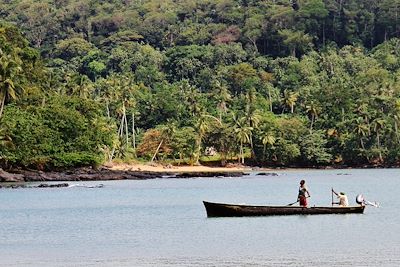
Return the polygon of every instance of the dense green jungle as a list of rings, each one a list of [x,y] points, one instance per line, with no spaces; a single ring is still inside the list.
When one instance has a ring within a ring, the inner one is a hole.
[[[155,161],[174,164],[226,164],[230,162],[267,167],[321,167],[398,166],[400,155],[400,14],[400,0],[114,0],[102,1],[90,0],[2,0],[0,4],[0,167],[7,169],[16,167],[46,170],[98,165],[110,161]]]

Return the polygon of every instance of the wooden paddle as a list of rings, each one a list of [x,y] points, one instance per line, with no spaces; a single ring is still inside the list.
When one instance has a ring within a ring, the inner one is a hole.
[[[285,206],[291,206],[299,202],[299,200],[298,200],[295,202],[291,203]]]
[[[291,206],[299,202],[301,200],[297,200],[296,202],[291,203],[285,206]],[[306,197],[306,198],[310,198],[308,197],[310,196]]]

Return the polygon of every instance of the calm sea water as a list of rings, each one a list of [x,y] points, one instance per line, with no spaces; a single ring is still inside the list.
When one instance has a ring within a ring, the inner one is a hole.
[[[400,214],[399,209],[400,169],[364,169],[366,170],[280,171],[278,176],[257,176],[253,173],[241,178],[162,179],[139,181],[108,181],[103,188],[94,188],[0,189],[0,266],[247,266],[400,266]],[[381,208],[367,207],[364,214],[222,218],[207,218],[201,200],[235,203],[284,205],[296,201],[298,184],[301,179],[306,179],[311,195],[311,206],[331,205],[331,188],[348,193],[350,204],[355,204],[355,196],[361,192],[367,200],[380,202]],[[99,182],[87,182],[88,186]]]

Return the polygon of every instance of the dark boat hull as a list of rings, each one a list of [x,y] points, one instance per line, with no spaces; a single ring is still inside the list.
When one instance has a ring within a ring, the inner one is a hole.
[[[232,217],[255,216],[285,215],[303,215],[326,214],[338,214],[359,213],[359,214],[364,212],[365,206],[359,206],[341,207],[337,206],[333,207],[310,207],[308,208],[296,206],[265,206],[243,205],[215,203],[203,201],[208,217]]]

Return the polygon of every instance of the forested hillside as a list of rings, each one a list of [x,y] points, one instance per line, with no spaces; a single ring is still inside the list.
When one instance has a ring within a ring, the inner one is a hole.
[[[400,38],[400,0],[263,0],[113,0],[105,1],[51,0],[45,1],[23,0],[0,1],[0,166],[46,169],[96,164],[114,159],[183,160],[190,164],[199,163],[206,150],[215,149],[222,164],[232,159],[245,163],[269,166],[378,165],[397,166],[400,158]]]

